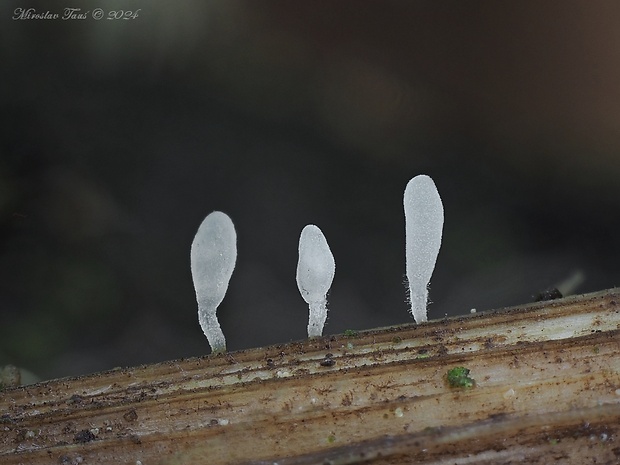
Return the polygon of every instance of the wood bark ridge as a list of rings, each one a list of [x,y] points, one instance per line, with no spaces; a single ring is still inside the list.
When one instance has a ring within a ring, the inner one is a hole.
[[[0,391],[0,464],[22,464],[210,464],[401,464],[620,463],[620,290],[613,290],[428,322],[335,335],[267,347],[111,371],[76,378],[60,379]],[[459,366],[470,370],[466,383],[457,388],[448,383],[448,373]]]

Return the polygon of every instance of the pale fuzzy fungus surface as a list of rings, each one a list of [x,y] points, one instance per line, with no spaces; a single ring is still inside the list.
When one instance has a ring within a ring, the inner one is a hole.
[[[223,352],[227,349],[225,339],[216,315],[216,310],[224,298],[235,266],[237,254],[236,235],[234,226],[230,218],[224,213],[215,210],[205,218],[198,230],[191,246],[191,268],[198,306],[199,322],[213,352]]]
[[[321,336],[327,316],[327,294],[331,286],[335,273],[335,261],[326,239],[321,230],[316,225],[307,225],[301,232],[299,243],[299,257],[296,276],[298,287],[303,298],[309,305],[308,337]]]
[[[411,307],[411,312],[416,322],[419,323],[427,321],[428,285],[435,266],[441,243],[444,215],[442,202],[434,182],[428,175],[418,175],[409,181],[406,187],[404,195],[404,207],[406,227],[406,271],[409,287],[409,299]]]

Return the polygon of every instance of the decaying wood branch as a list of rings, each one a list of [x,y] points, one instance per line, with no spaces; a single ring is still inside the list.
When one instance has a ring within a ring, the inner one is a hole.
[[[521,463],[616,463],[620,454],[620,291],[608,291],[435,321],[339,335],[268,347],[107,372],[76,378],[56,380],[0,391],[0,462],[4,464],[203,464],[276,463],[282,465],[370,463],[374,464],[423,463]],[[448,382],[448,374],[458,367],[465,382]]]

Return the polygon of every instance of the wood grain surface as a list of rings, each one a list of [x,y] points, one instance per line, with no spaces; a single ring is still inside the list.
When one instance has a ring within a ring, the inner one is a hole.
[[[303,464],[498,463],[617,463],[620,457],[620,352],[619,347],[620,291],[610,290],[435,321],[335,335],[267,347],[104,372],[75,378],[60,379],[0,390],[0,462],[4,465],[29,464],[259,464],[299,465]],[[448,382],[448,371],[458,367],[468,368],[473,387],[452,387]]]

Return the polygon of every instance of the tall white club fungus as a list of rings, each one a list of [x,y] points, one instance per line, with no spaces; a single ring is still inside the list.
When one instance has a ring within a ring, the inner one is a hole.
[[[309,337],[321,336],[327,316],[327,295],[335,274],[335,261],[325,237],[320,229],[314,225],[306,225],[301,233],[299,243],[299,257],[296,276],[298,287],[303,299],[309,304],[309,314],[308,333]]]
[[[428,175],[418,175],[409,181],[406,187],[404,195],[404,205],[406,228],[406,271],[409,287],[409,298],[411,306],[411,313],[418,324],[427,320],[428,285],[435,266],[441,243],[444,215],[442,202],[434,182]]]
[[[216,315],[216,310],[224,298],[235,266],[237,253],[235,228],[230,218],[225,213],[214,211],[206,217],[200,226],[192,243],[191,250],[191,268],[198,306],[198,312],[199,322],[213,352],[223,352],[227,349],[225,339]]]

